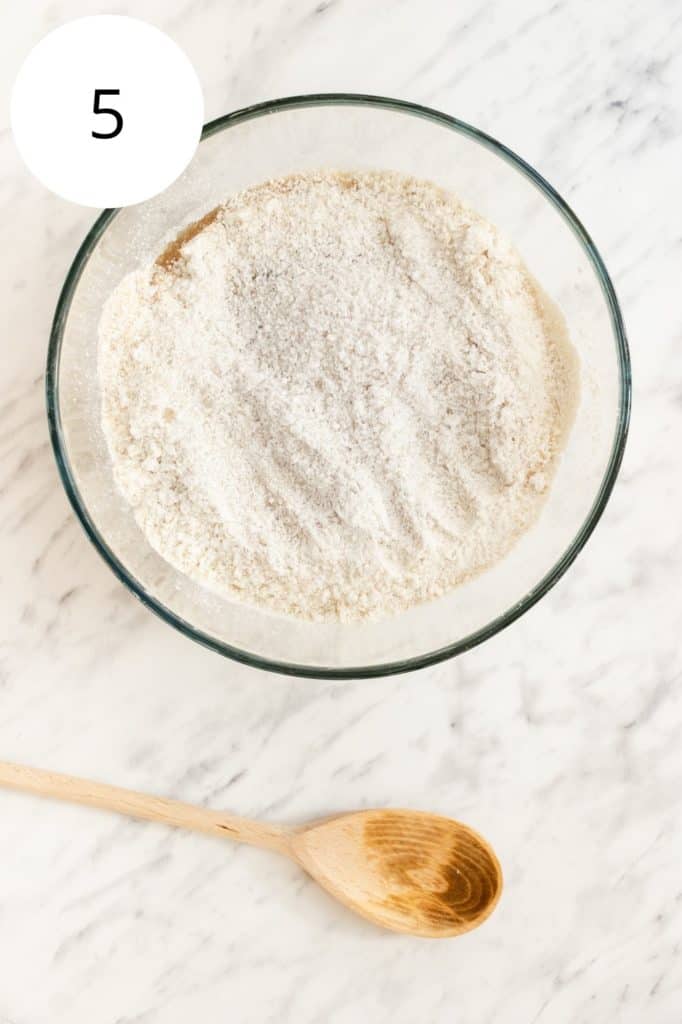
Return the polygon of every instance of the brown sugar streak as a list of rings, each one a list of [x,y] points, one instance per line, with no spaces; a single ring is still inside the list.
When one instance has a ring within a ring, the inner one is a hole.
[[[203,230],[216,220],[223,207],[217,206],[198,220],[192,223],[182,230],[171,243],[169,243],[155,261],[155,265],[165,270],[170,270],[182,256],[183,247]]]

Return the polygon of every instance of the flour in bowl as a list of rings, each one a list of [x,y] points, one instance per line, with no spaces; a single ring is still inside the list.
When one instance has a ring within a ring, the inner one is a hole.
[[[105,430],[116,481],[150,543],[165,559],[191,578],[242,602],[310,620],[348,620],[387,615],[439,596],[502,559],[541,511],[576,404],[576,359],[562,324],[512,247],[491,224],[434,184],[391,173],[307,173],[273,181],[237,194],[178,236],[152,265],[126,276],[106,304],[100,324],[99,368]]]

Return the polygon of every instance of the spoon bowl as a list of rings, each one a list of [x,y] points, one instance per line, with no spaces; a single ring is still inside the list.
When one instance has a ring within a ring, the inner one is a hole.
[[[500,897],[502,886],[502,872],[496,856],[485,840],[469,827],[449,818],[417,811],[388,809],[348,813],[316,823],[294,835],[291,854],[319,884],[338,900],[373,923],[394,931],[432,938],[456,936],[477,927],[492,913]]]

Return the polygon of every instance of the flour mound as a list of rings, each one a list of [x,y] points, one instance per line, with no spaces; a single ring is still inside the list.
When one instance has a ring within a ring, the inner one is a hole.
[[[242,602],[310,620],[377,618],[435,598],[500,560],[540,513],[575,404],[574,354],[564,332],[518,255],[496,229],[451,195],[427,182],[378,171],[366,174],[308,173],[266,183],[234,196],[177,237],[153,265],[126,276],[107,302],[100,323],[99,365],[104,426],[117,484],[153,548],[187,576]]]

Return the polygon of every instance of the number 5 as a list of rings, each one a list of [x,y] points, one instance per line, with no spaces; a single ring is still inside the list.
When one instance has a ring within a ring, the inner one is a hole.
[[[120,95],[120,89],[95,89],[94,96],[93,112],[96,114],[110,114],[115,118],[116,126],[112,131],[103,133],[95,131],[91,133],[93,137],[103,139],[110,139],[119,135],[123,128],[123,117],[119,111],[110,107],[100,107],[100,98],[109,95]]]

